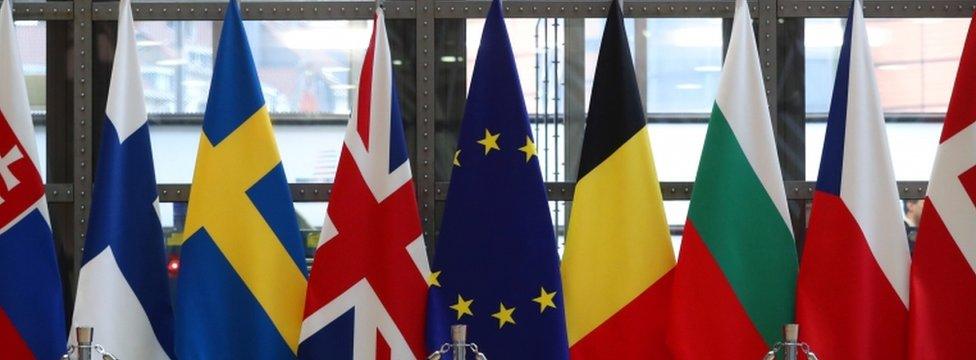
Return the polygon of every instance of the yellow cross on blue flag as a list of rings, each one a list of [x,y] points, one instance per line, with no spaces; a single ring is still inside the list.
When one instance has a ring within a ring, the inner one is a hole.
[[[177,293],[176,316],[176,339],[177,357],[185,359],[295,359],[302,319],[306,286],[305,261],[297,220],[266,107],[236,0],[231,0],[228,6],[216,58],[209,98],[206,109],[184,231],[186,238],[181,250],[182,263]]]
[[[450,325],[467,324],[468,339],[491,359],[567,359],[568,350],[557,246],[538,160],[512,51],[502,14],[500,0],[494,0],[488,14],[472,78],[457,148],[444,216],[436,246],[428,297],[428,350],[433,351],[450,340]]]

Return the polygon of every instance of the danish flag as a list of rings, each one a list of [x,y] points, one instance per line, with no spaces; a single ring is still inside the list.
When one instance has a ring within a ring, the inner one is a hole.
[[[950,101],[922,214],[911,272],[909,324],[910,328],[909,359],[960,359],[973,357],[972,341],[976,336],[976,234],[976,104],[972,100],[976,92],[976,22],[971,24],[961,59],[953,93]]]
[[[417,208],[392,70],[391,58],[382,9],[376,9],[373,34],[363,63],[357,105],[348,126],[324,225],[309,280],[304,319],[300,336],[299,357],[305,359],[411,359],[423,357],[425,312],[429,265]]]

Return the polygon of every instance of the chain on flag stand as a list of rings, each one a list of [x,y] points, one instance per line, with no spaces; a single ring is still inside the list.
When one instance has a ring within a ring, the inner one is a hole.
[[[94,329],[91,327],[76,327],[76,333],[77,345],[69,344],[67,351],[61,358],[63,360],[71,360],[73,354],[77,353],[76,360],[91,360],[91,356],[93,351],[99,354],[102,360],[120,360],[116,356],[105,350],[103,346],[99,344],[93,343],[93,335]]]
[[[778,342],[773,347],[765,356],[763,360],[776,360],[776,355],[781,349],[784,354],[786,360],[798,360],[798,354],[802,352],[806,357],[807,360],[819,360],[815,354],[806,343],[800,342],[798,340],[798,324],[788,324],[784,326],[784,342]]]
[[[467,343],[466,335],[467,325],[452,325],[451,328],[452,343],[446,343],[441,346],[440,349],[434,352],[427,357],[428,360],[440,360],[443,354],[451,351],[453,355],[452,360],[466,360],[468,349],[475,354],[475,360],[488,360],[484,353],[480,352],[478,346],[474,343]]]

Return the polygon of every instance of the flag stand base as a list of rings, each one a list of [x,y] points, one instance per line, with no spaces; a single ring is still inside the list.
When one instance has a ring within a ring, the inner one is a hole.
[[[91,360],[91,356],[93,351],[98,353],[101,357],[102,360],[119,360],[116,356],[106,351],[102,345],[94,343],[92,342],[94,329],[91,327],[76,327],[76,333],[77,345],[69,344],[67,351],[61,358],[63,360],[71,360],[71,355],[77,352],[76,360]]]
[[[467,343],[466,336],[466,325],[451,325],[452,343],[446,343],[427,357],[428,360],[440,360],[443,354],[448,352],[452,352],[452,360],[466,360],[468,349],[475,355],[475,360],[487,360],[485,354],[480,352],[477,345],[473,343]]]
[[[784,354],[786,360],[797,360],[800,353],[804,354],[807,360],[819,360],[815,354],[806,343],[798,341],[798,324],[788,324],[784,326],[784,342],[776,343],[770,351],[764,356],[763,360],[776,360],[776,354],[781,350]]]

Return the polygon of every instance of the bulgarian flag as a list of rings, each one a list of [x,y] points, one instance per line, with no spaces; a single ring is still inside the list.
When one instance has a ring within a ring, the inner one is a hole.
[[[781,338],[783,325],[792,322],[794,311],[794,293],[797,265],[794,239],[788,216],[786,197],[774,140],[755,39],[746,0],[738,0],[726,58],[715,105],[709,123],[675,273],[669,341],[675,359],[759,359]]]
[[[904,359],[906,355],[909,253],[908,243],[890,157],[882,111],[860,2],[854,1],[845,32],[828,119],[823,151],[797,288],[797,316],[800,327],[800,340],[807,342],[816,353],[825,359]]]
[[[909,322],[910,326],[909,355],[910,359],[960,359],[973,357],[972,341],[976,338],[976,226],[976,104],[972,100],[976,94],[976,22],[972,22],[963,52],[952,97],[949,105],[920,224],[911,273]]]
[[[621,9],[616,0],[610,8],[597,63],[582,150],[578,181],[576,186],[562,271],[570,351],[572,359],[664,359],[668,357],[665,341],[672,274],[675,261],[668,224],[665,218],[661,190],[657,179],[644,112],[630,53]]]

